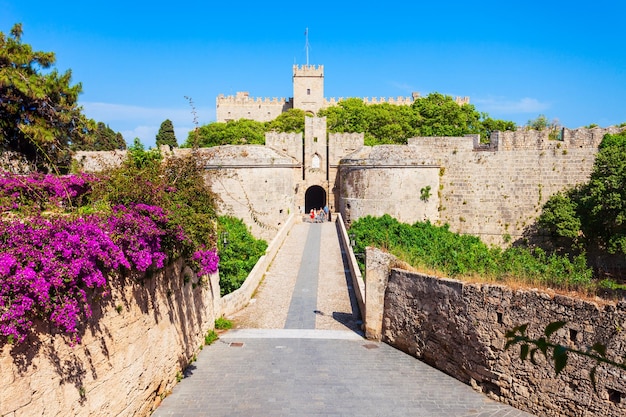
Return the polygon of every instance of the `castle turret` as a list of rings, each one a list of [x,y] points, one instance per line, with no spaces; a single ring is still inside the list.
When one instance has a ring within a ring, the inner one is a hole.
[[[301,109],[307,112],[315,114],[324,106],[324,69],[323,65],[316,66],[314,65],[302,65],[304,66],[293,65],[293,108]]]

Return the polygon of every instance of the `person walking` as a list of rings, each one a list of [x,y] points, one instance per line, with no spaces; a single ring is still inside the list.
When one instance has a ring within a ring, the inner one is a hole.
[[[329,210],[328,205],[325,205],[323,209],[325,217],[329,222],[331,221],[330,217],[330,213]]]

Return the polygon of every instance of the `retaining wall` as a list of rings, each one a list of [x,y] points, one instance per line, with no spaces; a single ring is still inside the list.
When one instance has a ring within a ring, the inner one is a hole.
[[[50,416],[148,416],[176,383],[176,375],[189,364],[190,360],[203,344],[206,332],[213,327],[217,313],[214,298],[219,296],[219,279],[217,274],[210,277],[208,283],[197,285],[195,274],[181,262],[177,261],[152,277],[139,280],[128,278],[122,283],[116,280],[112,283],[111,296],[94,308],[94,316],[83,329],[82,342],[71,348],[62,336],[53,334],[39,322],[40,333],[22,345],[5,345],[0,350],[0,415],[9,417],[43,415]]]
[[[588,374],[595,362],[571,354],[566,369],[557,376],[552,363],[548,363],[537,354],[538,365],[519,359],[520,347],[505,350],[505,331],[527,322],[529,336],[536,338],[541,336],[546,325],[559,320],[567,321],[567,325],[556,333],[551,340],[564,345],[583,350],[597,342],[606,345],[609,358],[621,362],[626,354],[626,301],[600,304],[560,295],[551,295],[537,290],[513,289],[503,285],[466,283],[455,280],[438,278],[391,267],[392,257],[377,250],[368,249],[367,284],[366,292],[376,293],[376,286],[369,283],[377,277],[384,294],[383,304],[371,303],[368,295],[366,307],[368,314],[378,311],[382,319],[381,336],[383,341],[424,361],[498,400],[539,415],[554,416],[626,416],[626,372],[609,365],[599,366],[597,370],[597,395],[594,390]],[[379,260],[370,265],[370,258]]]
[[[219,275],[214,273],[205,283],[199,283],[196,275],[179,260],[152,277],[139,280],[112,281],[111,297],[104,300],[83,330],[82,342],[71,348],[62,336],[53,334],[40,323],[40,333],[20,346],[4,346],[0,351],[0,416],[14,417],[35,415],[58,416],[148,416],[176,384],[177,373],[184,369],[203,344],[206,331],[213,329],[216,317],[231,315],[245,306],[260,283],[269,265],[299,216],[291,214],[239,289],[220,298]]]

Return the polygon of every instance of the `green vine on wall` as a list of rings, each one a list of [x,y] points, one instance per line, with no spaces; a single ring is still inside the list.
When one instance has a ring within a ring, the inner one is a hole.
[[[597,367],[602,364],[607,364],[626,371],[626,360],[619,362],[614,361],[607,358],[606,346],[598,342],[584,350],[579,350],[556,343],[550,342],[550,337],[556,332],[565,326],[566,322],[562,321],[556,321],[547,325],[544,331],[544,336],[537,339],[530,338],[526,332],[529,324],[521,325],[507,331],[505,335],[507,342],[504,349],[508,349],[515,345],[520,345],[520,359],[523,360],[529,359],[535,365],[537,365],[536,355],[539,354],[543,355],[546,359],[553,361],[556,374],[560,374],[565,368],[570,354],[587,357],[596,363],[589,371],[589,377],[597,394],[597,382],[596,377]]]

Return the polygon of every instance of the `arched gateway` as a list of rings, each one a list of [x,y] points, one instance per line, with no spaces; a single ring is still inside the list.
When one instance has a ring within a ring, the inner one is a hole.
[[[324,207],[327,202],[327,198],[326,191],[320,186],[315,185],[310,187],[306,190],[305,197],[305,213],[309,213],[312,208],[317,210]]]

